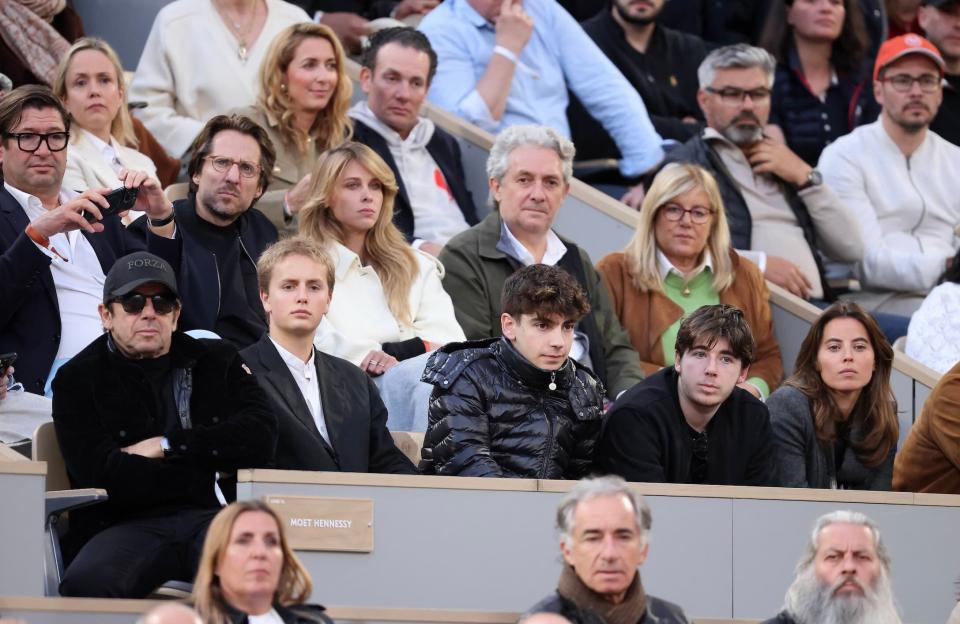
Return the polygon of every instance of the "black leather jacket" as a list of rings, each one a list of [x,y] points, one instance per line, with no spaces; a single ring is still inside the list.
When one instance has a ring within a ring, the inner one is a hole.
[[[604,618],[592,610],[580,608],[571,600],[555,592],[544,599],[531,608],[528,613],[538,613],[543,612],[560,614],[574,624],[606,624]],[[682,608],[676,604],[648,595],[646,612],[636,624],[687,624],[688,620]]]
[[[435,386],[430,402],[429,421],[424,443],[421,470],[426,474],[556,479],[577,479],[591,470],[594,449],[602,424],[602,384],[591,371],[571,359],[558,371],[550,372],[538,368],[521,356],[505,338],[492,338],[484,340],[449,344],[433,354],[427,363],[422,380]]]

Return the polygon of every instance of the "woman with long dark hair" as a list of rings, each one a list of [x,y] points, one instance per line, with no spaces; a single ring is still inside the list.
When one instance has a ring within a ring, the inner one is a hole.
[[[873,97],[870,77],[871,59],[867,58],[869,39],[858,0],[774,0],[759,44],[776,58],[778,63],[772,95],[770,124],[779,128],[788,146],[809,164],[815,166],[824,147],[857,126],[874,121],[880,110]]]
[[[890,385],[893,351],[876,322],[863,308],[853,302],[839,301],[826,309],[813,325],[802,344],[796,360],[795,371],[767,401],[777,449],[781,485],[787,487],[880,490],[890,490],[894,458],[899,431],[894,398]]]

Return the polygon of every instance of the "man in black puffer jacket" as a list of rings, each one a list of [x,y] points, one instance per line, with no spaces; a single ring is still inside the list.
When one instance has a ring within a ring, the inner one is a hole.
[[[514,273],[504,284],[502,299],[502,338],[447,344],[429,359],[422,380],[435,386],[430,402],[429,419],[420,468],[425,474],[556,479],[580,477],[588,473],[602,422],[603,386],[593,373],[569,357],[576,322],[590,310],[587,297],[572,276],[556,266],[532,265]]]

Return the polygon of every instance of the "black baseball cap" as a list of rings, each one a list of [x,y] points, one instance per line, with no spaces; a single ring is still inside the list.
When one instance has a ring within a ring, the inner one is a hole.
[[[119,258],[107,274],[104,285],[104,301],[106,302],[129,293],[141,285],[149,283],[157,283],[166,287],[173,295],[179,299],[175,273],[171,265],[166,260],[145,251],[141,251]]]

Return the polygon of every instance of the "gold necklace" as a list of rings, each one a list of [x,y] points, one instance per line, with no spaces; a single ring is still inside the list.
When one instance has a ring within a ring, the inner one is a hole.
[[[249,50],[247,46],[246,38],[256,18],[259,5],[259,0],[253,0],[251,14],[247,21],[246,25],[242,27],[240,22],[231,18],[220,6],[218,2],[213,3],[218,13],[231,30],[238,42],[237,54],[242,63],[246,63],[248,56]]]

